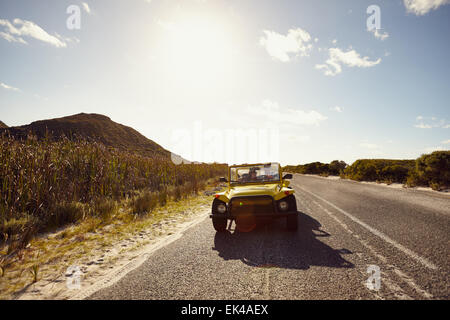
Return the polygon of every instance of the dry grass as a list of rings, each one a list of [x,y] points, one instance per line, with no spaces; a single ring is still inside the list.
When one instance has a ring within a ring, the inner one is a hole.
[[[163,222],[182,217],[189,212],[194,212],[210,204],[212,198],[205,196],[192,196],[186,199],[176,201],[169,199],[165,206],[158,206],[153,208],[152,212],[138,215],[134,213],[133,201],[126,201],[116,202],[113,211],[109,213],[110,217],[109,222],[97,217],[90,217],[77,223],[68,226],[55,232],[41,235],[31,240],[29,246],[11,260],[3,264],[0,270],[0,299],[12,299],[25,288],[42,279],[50,280],[58,278],[66,271],[69,266],[91,259],[95,252],[114,248],[119,242],[143,231],[151,232],[154,237],[161,236],[161,229],[154,227]],[[135,247],[125,248],[120,252],[137,249],[146,243],[136,243]],[[108,262],[113,263],[118,256]]]
[[[31,136],[22,142],[9,137],[0,136],[0,240],[21,242],[21,246],[26,246],[24,235],[30,238],[37,233],[47,232],[78,221],[94,217],[107,221],[115,210],[114,203],[131,198],[137,213],[143,214],[152,210],[155,206],[155,197],[158,205],[163,205],[170,199],[180,200],[198,192],[210,178],[219,176],[226,171],[226,165],[214,164],[187,164],[175,165],[166,159],[149,158],[106,147],[100,143],[65,139],[57,141],[45,140],[37,140]]]
[[[114,243],[115,238],[139,228],[148,227],[160,217],[168,216],[162,208],[181,207],[196,197],[210,180],[226,172],[226,164],[187,164],[175,165],[166,159],[145,157],[106,147],[100,143],[65,139],[54,141],[48,139],[38,140],[32,137],[22,141],[0,135],[0,284],[1,294],[8,295],[22,288],[24,283],[35,282],[44,274],[60,268],[59,263],[71,261],[89,253],[95,243]],[[106,238],[99,232],[113,225]],[[35,258],[36,250],[43,253]]]

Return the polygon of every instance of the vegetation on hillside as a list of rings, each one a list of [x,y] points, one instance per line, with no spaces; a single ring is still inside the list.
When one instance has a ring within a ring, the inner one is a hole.
[[[8,128],[8,126],[4,123],[1,121],[0,122],[0,129],[3,128]]]
[[[389,183],[402,183],[411,186],[428,186],[436,190],[446,189],[450,187],[450,151],[436,151],[432,153],[423,155],[415,160],[364,159],[357,160],[349,166],[344,163],[346,162],[336,160],[328,164],[317,162],[295,166],[287,166],[283,168],[286,171],[303,174],[334,175],[340,175],[341,177],[359,181],[372,181]]]
[[[75,115],[59,118],[37,121],[27,125],[5,128],[1,129],[0,131],[19,139],[26,139],[30,133],[40,139],[49,139],[58,140],[62,137],[67,137],[72,140],[75,137],[81,138],[88,141],[101,143],[108,147],[112,147],[124,151],[136,153],[146,157],[170,159],[170,152],[151,140],[142,135],[134,129],[112,121],[109,117],[98,114],[89,114],[81,113]]]

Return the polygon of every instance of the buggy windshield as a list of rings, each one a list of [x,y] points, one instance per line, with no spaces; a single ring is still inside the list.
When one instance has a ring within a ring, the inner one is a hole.
[[[270,163],[268,164],[256,165],[248,166],[234,167],[230,168],[230,177],[231,183],[239,184],[263,182],[280,182],[279,169],[279,163]]]

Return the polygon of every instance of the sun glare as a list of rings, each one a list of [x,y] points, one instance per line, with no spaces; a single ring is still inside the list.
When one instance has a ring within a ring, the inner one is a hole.
[[[165,73],[173,81],[185,86],[193,86],[197,87],[209,86],[213,83],[218,84],[228,80],[232,67],[233,47],[231,33],[229,29],[224,25],[212,19],[204,17],[185,17],[172,22],[159,22],[164,31],[164,37],[162,45],[163,54],[165,62]]]

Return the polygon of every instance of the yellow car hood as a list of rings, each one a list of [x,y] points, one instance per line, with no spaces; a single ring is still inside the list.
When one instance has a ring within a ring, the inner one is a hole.
[[[227,197],[230,199],[234,197],[243,196],[265,195],[269,195],[273,197],[280,192],[280,185],[275,183],[276,184],[262,184],[254,185],[234,186],[230,187]]]

